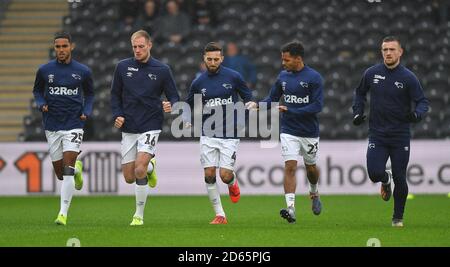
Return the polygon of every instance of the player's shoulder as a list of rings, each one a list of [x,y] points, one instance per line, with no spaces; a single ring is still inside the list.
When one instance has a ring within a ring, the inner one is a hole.
[[[234,78],[238,78],[243,79],[241,74],[238,72],[228,67],[226,67],[222,65],[220,70],[221,74],[222,74],[233,77]]]
[[[309,66],[305,65],[305,70],[308,76],[310,76],[312,79],[321,81],[323,80],[322,76],[318,71],[313,68]]]
[[[170,70],[170,69],[169,65],[166,64],[155,58],[151,57],[149,60],[148,64],[153,67],[165,69],[163,70]]]
[[[204,81],[204,73],[200,75],[193,79],[191,83],[191,88],[195,88],[196,87],[200,84],[203,79]]]
[[[404,75],[408,77],[413,79],[417,79],[417,77],[415,73],[411,70],[403,65],[398,65],[399,69],[402,73]]]
[[[83,64],[82,63],[72,59],[72,65],[74,69],[78,69],[85,73],[91,73],[91,70],[87,65]]]
[[[56,59],[52,59],[54,60],[51,60],[46,63],[42,64],[38,67],[38,71],[43,71],[57,67],[56,66]]]
[[[372,76],[376,74],[380,75],[384,73],[385,73],[385,67],[383,63],[379,63],[374,65],[373,65],[365,69],[364,74],[363,76],[367,77]]]
[[[135,62],[134,62],[133,58],[126,58],[121,60],[117,63],[117,67],[121,67],[126,66],[134,65]]]
[[[376,64],[371,66],[366,69],[366,72],[373,72],[380,71],[385,69],[385,67],[383,63],[378,63]]]

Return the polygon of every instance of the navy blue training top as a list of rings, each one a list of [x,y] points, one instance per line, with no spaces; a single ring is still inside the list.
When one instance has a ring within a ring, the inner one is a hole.
[[[202,135],[219,138],[237,138],[237,131],[238,123],[245,123],[245,121],[239,121],[236,111],[232,114],[228,114],[228,117],[232,115],[234,116],[233,124],[228,127],[233,130],[231,132],[227,132],[227,121],[226,106],[239,102],[238,94],[242,99],[244,103],[246,103],[253,100],[251,91],[247,86],[241,74],[233,70],[222,65],[216,73],[211,73],[207,71],[203,73],[193,81],[190,87],[186,102],[192,107],[194,104],[194,95],[201,95],[202,99],[203,109],[213,109],[221,106],[223,114],[220,125],[215,124],[211,125],[211,132],[205,132],[204,126],[206,121],[212,116],[214,115],[214,110],[210,110],[211,114],[202,114]]]
[[[111,90],[111,106],[114,119],[120,116],[125,117],[125,122],[121,129],[122,132],[131,133],[142,133],[153,130],[162,130],[163,114],[161,96],[163,92],[172,105],[179,100],[177,89],[169,66],[151,57],[146,63],[139,62],[134,58],[124,59],[117,64],[114,74]]]
[[[91,71],[88,67],[72,59],[68,64],[61,63],[54,59],[45,64],[40,66],[36,74],[33,92],[35,100],[40,111],[44,105],[48,105],[48,112],[43,112],[43,125],[45,130],[54,131],[75,129],[84,127],[85,122],[79,118],[83,114],[88,117],[91,116],[94,99],[93,81]]]
[[[394,135],[410,138],[410,123],[406,118],[408,113],[414,110],[420,119],[428,110],[429,103],[424,95],[422,87],[419,81],[412,71],[401,65],[399,65],[393,69],[389,69],[382,62],[369,68],[365,71],[359,85],[355,90],[353,100],[353,112],[354,116],[358,114],[363,115],[366,101],[366,95],[370,91],[369,130],[369,135],[375,135],[379,136]],[[414,102],[415,107],[411,108]]]
[[[309,137],[314,138],[319,137],[319,123],[317,115],[323,109],[323,79],[319,73],[312,68],[306,65],[299,71],[295,72],[281,71],[275,83],[272,87],[269,95],[260,102],[267,102],[270,107],[272,102],[278,102],[283,94],[283,102],[279,105],[284,105],[289,109],[281,114],[281,133],[284,133],[300,137]]]

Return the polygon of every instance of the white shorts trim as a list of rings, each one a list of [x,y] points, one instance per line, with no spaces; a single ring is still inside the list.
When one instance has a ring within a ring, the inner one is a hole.
[[[319,137],[316,138],[300,137],[295,136],[284,133],[280,133],[280,137],[282,152],[282,156],[284,161],[293,160],[298,161],[298,156],[303,156],[304,164],[311,165],[315,165],[317,161],[318,157]]]
[[[63,159],[63,152],[69,151],[80,152],[80,148],[82,141],[84,132],[83,129],[76,128],[78,129],[66,130],[54,131],[50,131],[46,130],[45,133],[47,141],[49,145],[49,149],[50,157],[53,162]]]
[[[156,155],[156,146],[161,130],[154,130],[139,134],[141,133],[136,134],[132,133],[122,133],[121,149],[122,161],[121,163],[124,164],[135,161],[138,152],[144,152],[152,155]]]
[[[201,136],[200,139],[200,160],[203,168],[212,167],[218,167],[227,169],[234,170],[234,166],[236,161],[236,155],[240,139],[232,139],[214,138],[205,136]]]

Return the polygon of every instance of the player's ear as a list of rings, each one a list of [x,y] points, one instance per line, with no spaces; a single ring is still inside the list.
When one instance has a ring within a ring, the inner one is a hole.
[[[70,50],[73,51],[75,49],[76,45],[75,43],[70,43]]]

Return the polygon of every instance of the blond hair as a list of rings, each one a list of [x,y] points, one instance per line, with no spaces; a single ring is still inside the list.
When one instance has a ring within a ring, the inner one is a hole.
[[[137,38],[140,37],[144,37],[148,43],[149,42],[151,41],[151,38],[148,32],[144,30],[139,30],[135,32],[134,32],[131,37],[131,41],[132,41]]]

